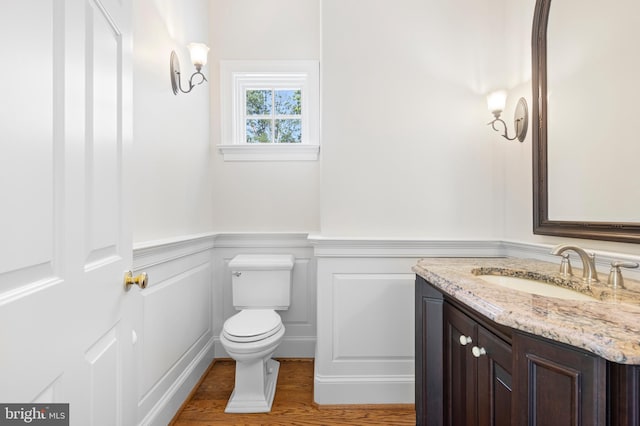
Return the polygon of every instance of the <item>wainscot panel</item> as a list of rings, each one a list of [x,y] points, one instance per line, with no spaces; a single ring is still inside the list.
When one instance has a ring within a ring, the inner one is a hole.
[[[329,239],[316,237],[309,239],[314,246],[318,264],[318,281],[317,298],[318,326],[314,386],[314,399],[317,404],[379,404],[414,403],[414,284],[415,276],[410,270],[420,257],[478,256],[483,257],[503,256],[503,249],[498,241],[426,241]]]
[[[167,424],[187,397],[213,359],[212,305],[213,253],[214,236],[201,236],[174,241],[152,243],[134,248],[134,272],[147,272],[149,277],[148,287],[141,291],[141,300],[137,316],[134,320],[137,333],[134,337],[138,388],[138,418],[141,424],[156,425]]]

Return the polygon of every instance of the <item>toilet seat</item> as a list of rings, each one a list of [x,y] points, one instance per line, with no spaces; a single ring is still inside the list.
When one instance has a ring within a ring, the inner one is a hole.
[[[232,342],[245,343],[257,342],[268,338],[279,332],[284,327],[280,317],[274,310],[266,309],[248,309],[240,312],[227,319],[223,326],[223,334],[225,338]]]

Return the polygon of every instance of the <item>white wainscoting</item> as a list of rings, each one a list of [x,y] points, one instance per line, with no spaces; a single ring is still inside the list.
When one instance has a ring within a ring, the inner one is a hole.
[[[371,404],[414,403],[414,289],[415,275],[410,269],[421,257],[468,256],[481,257],[500,256],[504,254],[499,241],[416,241],[334,240],[315,237],[310,239],[314,246],[318,264],[318,288],[317,292],[318,326],[314,387],[314,399],[317,404]]]
[[[410,403],[414,401],[414,275],[410,269],[421,257],[508,257],[531,258],[560,264],[557,257],[550,255],[551,245],[501,241],[423,241],[401,240],[333,239],[319,237],[310,237],[317,260],[318,276],[317,303],[318,325],[314,388],[314,399],[317,404],[367,404]],[[637,257],[624,254],[595,251],[599,271],[606,273],[610,262],[616,259],[639,261]],[[637,280],[632,270],[624,273]],[[575,259],[574,265],[580,266],[579,260]]]
[[[397,240],[331,239],[300,234],[220,234],[189,238],[179,241],[149,243],[134,249],[134,272],[146,271],[150,277],[149,287],[140,293],[140,307],[135,321],[138,341],[135,346],[140,425],[164,425],[171,419],[214,357],[228,357],[218,340],[223,321],[235,313],[231,300],[231,274],[227,265],[235,255],[245,253],[294,254],[295,260],[291,309],[281,313],[287,333],[275,357],[315,357],[314,399],[318,404],[371,404],[412,403],[414,399],[414,275],[410,269],[421,257],[526,257],[555,262],[548,245],[495,241],[419,241]],[[599,264],[618,258],[637,260],[623,254],[599,252]]]
[[[275,352],[274,357],[314,357],[316,342],[316,263],[312,247],[305,234],[221,234],[216,237],[214,253],[215,262],[214,311],[213,325],[216,357],[229,357],[220,343],[219,338],[224,321],[236,313],[232,303],[231,292],[231,272],[228,267],[228,262],[237,254],[292,254],[295,258],[293,273],[291,306],[287,311],[279,311],[286,330],[283,341]]]
[[[134,248],[134,273],[147,272],[149,276],[149,286],[141,292],[138,314],[135,320],[137,335],[135,350],[137,379],[138,417],[141,425],[165,425],[170,421],[213,360],[212,306],[213,254],[214,236],[210,235],[176,241],[152,243]]]

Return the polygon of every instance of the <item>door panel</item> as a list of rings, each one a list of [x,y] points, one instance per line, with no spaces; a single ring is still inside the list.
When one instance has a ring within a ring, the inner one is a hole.
[[[74,155],[82,163],[74,180],[75,192],[83,195],[78,223],[82,223],[82,238],[77,255],[83,266],[79,272],[81,284],[76,290],[85,302],[78,310],[82,321],[75,326],[79,350],[85,355],[78,372],[79,388],[86,392],[75,396],[82,401],[83,417],[90,419],[90,424],[119,425],[132,423],[135,418],[135,386],[133,370],[132,304],[141,302],[138,288],[125,292],[123,282],[124,271],[130,269],[132,261],[131,240],[127,210],[126,180],[124,162],[130,141],[130,120],[125,116],[131,109],[125,104],[131,99],[123,91],[130,86],[129,51],[130,47],[128,2],[113,0],[85,0],[82,6],[84,45],[83,75],[85,80],[85,91],[78,99],[85,126],[83,139]]]
[[[59,102],[59,94],[54,90],[60,79],[56,66],[56,55],[60,53],[61,25],[60,4],[52,1],[23,0],[10,0],[3,3],[3,8],[11,9],[12,13],[0,13],[0,50],[4,58],[17,60],[0,68],[0,79],[4,82],[0,104],[0,129],[2,133],[3,150],[10,150],[10,155],[0,155],[0,175],[2,202],[0,233],[3,241],[0,262],[0,300],[16,296],[16,290],[24,286],[33,287],[35,283],[44,284],[56,280],[59,272],[54,269],[61,261],[57,249],[60,235],[55,232],[55,218],[59,216],[59,202],[62,192],[59,169],[55,167],[57,159],[56,154],[61,150],[63,141],[53,130],[57,115],[51,106]],[[29,25],[20,25],[19,22],[28,22],[39,27],[39,32],[51,43],[42,43]],[[38,93],[37,103],[28,93]],[[24,84],[29,84],[29,90],[25,91]]]
[[[104,263],[117,254],[117,238],[120,230],[121,186],[119,181],[121,166],[119,153],[121,149],[122,137],[120,129],[119,62],[122,39],[120,30],[104,7],[93,1],[89,1],[87,9],[87,48],[88,54],[86,65],[87,86],[86,101],[87,134],[86,147],[86,172],[87,228],[86,232],[88,253],[87,260],[89,269],[96,264]]]
[[[89,402],[93,410],[91,411],[90,424],[95,425],[105,425],[105,426],[122,424],[119,419],[121,410],[120,401],[121,395],[119,390],[122,386],[121,376],[113,373],[120,370],[118,341],[116,329],[112,329],[95,343],[85,354],[85,359],[89,367],[89,373],[91,385],[89,392]]]
[[[0,47],[10,63],[0,70],[4,82],[0,114],[3,142],[0,146],[0,192],[4,204],[0,224],[0,373],[0,402],[49,402],[70,404],[72,425],[127,425],[135,423],[135,410],[131,314],[140,298],[139,291],[124,292],[123,272],[131,268],[131,240],[125,160],[131,143],[131,0],[5,0],[0,3]]]
[[[63,175],[60,165],[64,141],[57,129],[61,114],[53,107],[60,104],[61,96],[57,88],[63,79],[58,69],[63,35],[63,8],[60,2],[31,0],[11,0],[2,2],[0,16],[0,50],[9,63],[0,68],[0,78],[4,81],[0,106],[0,128],[2,135],[0,146],[0,191],[2,206],[0,217],[0,341],[2,345],[0,352],[0,402],[30,401],[40,395],[59,395],[57,384],[63,373],[65,350],[59,347],[59,342],[66,340],[65,321],[59,314],[59,302],[65,299],[69,280],[64,269],[65,257],[61,247]],[[42,358],[42,351],[49,351],[49,357]]]

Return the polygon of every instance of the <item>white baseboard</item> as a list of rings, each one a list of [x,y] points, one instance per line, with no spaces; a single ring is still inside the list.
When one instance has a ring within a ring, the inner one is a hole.
[[[285,337],[275,352],[274,357],[285,358],[315,358],[316,338],[314,337],[291,337],[289,338]]]
[[[172,385],[162,398],[156,404],[139,423],[140,426],[144,426],[167,425],[171,421],[209,367],[214,359],[214,339],[212,338],[198,354]]]
[[[389,375],[381,376],[323,376],[316,373],[314,379],[314,402],[320,405],[365,404],[413,404],[415,399],[415,383],[414,376],[393,376]]]

